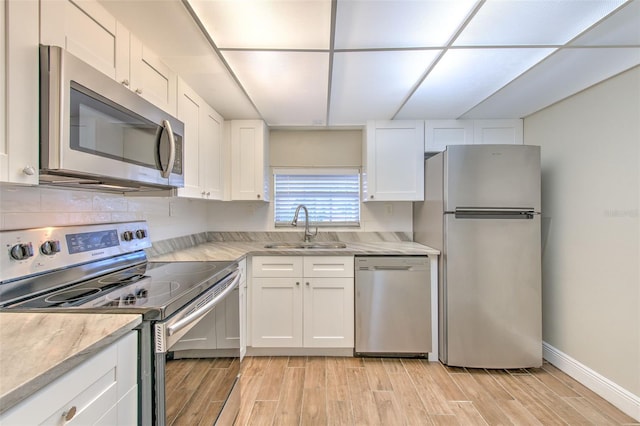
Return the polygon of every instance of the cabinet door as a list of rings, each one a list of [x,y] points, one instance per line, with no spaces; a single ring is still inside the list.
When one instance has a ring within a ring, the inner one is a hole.
[[[152,51],[143,45],[135,36],[130,35],[130,75],[131,89],[155,105],[169,113],[175,116],[176,110],[177,76],[174,71],[161,61],[159,57]]]
[[[268,136],[265,123],[260,120],[232,120],[231,125],[231,200],[258,200],[269,201],[269,181],[267,176],[268,168]]]
[[[363,191],[364,201],[420,201],[424,199],[424,123],[420,121],[369,121],[367,125],[365,145],[365,174],[363,178]]]
[[[354,346],[354,283],[353,278],[304,278],[304,332],[304,347],[325,347],[333,348]]]
[[[520,119],[510,119],[500,120],[493,119],[489,120],[474,120],[474,144],[523,144],[523,121]]]
[[[1,0],[0,5],[0,154],[0,182],[6,182],[28,184],[38,184],[39,147],[38,143],[39,87],[37,83],[39,78],[38,45],[38,3],[34,1],[11,1]]]
[[[252,347],[302,347],[302,339],[302,278],[254,278],[252,282]]]
[[[474,126],[473,120],[427,120],[425,123],[425,152],[441,152],[445,150],[447,145],[473,144]]]
[[[204,197],[208,199],[219,200],[223,200],[223,172],[222,133],[223,119],[218,113],[206,104],[201,109],[201,121],[200,144],[201,148],[200,163],[200,168],[203,186]]]
[[[42,44],[60,46],[112,78],[116,78],[116,68],[118,28],[115,18],[111,15],[97,2],[76,2],[69,0],[47,0],[40,2],[41,14],[40,29],[40,40]]]
[[[178,87],[179,92],[178,101],[177,118],[184,122],[184,187],[178,189],[178,195],[183,197],[200,198],[203,194],[203,185],[201,181],[200,164],[201,159],[200,148],[201,105],[202,101],[200,97],[188,86],[180,79]]]

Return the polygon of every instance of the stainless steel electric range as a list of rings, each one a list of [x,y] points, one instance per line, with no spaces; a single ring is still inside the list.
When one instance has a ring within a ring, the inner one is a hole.
[[[139,377],[140,393],[139,423],[143,425],[164,425],[166,405],[165,397],[166,363],[173,359],[173,347],[189,330],[209,314],[237,289],[241,276],[236,262],[149,262],[144,249],[151,247],[148,226],[144,221],[104,224],[0,231],[0,245],[5,251],[0,258],[0,310],[12,311],[141,313],[143,321],[139,329],[140,353]],[[225,350],[222,356],[238,358],[229,364],[237,366],[231,372],[234,378],[225,382],[229,388],[218,392],[228,396],[215,418],[233,418],[237,412],[239,403],[238,378],[240,370],[240,349],[236,351]]]

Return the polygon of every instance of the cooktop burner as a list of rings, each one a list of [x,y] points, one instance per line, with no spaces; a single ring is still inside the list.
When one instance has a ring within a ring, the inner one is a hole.
[[[147,262],[129,268],[60,289],[50,293],[32,298],[9,306],[9,308],[26,308],[47,309],[76,307],[81,308],[116,308],[123,307],[143,310],[157,309],[167,316],[184,303],[210,287],[230,272],[226,268],[236,263],[232,262]]]
[[[86,300],[86,298],[91,296],[102,291],[100,288],[91,287],[87,288],[80,288],[76,289],[74,288],[67,290],[63,290],[45,298],[44,301],[53,305],[58,304],[67,303],[71,304],[76,301],[82,300]]]

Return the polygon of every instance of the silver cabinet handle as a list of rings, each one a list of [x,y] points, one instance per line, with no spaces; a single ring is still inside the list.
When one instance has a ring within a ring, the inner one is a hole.
[[[121,84],[127,87],[129,86],[129,80],[127,79],[125,79],[121,81]]]
[[[169,178],[175,161],[175,140],[169,120],[163,120],[162,125],[168,134],[170,146],[170,150],[168,162],[166,170],[162,170],[161,175],[164,178]]]
[[[139,95],[141,95],[143,93],[142,89],[138,88],[136,90],[135,88],[135,93]]]

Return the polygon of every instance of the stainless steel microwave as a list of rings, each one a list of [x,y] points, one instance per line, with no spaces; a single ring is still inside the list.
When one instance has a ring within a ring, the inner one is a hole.
[[[184,124],[177,119],[61,48],[53,46],[40,46],[40,184],[71,186],[76,188],[122,192],[175,189],[184,185],[183,155],[184,151]]]

